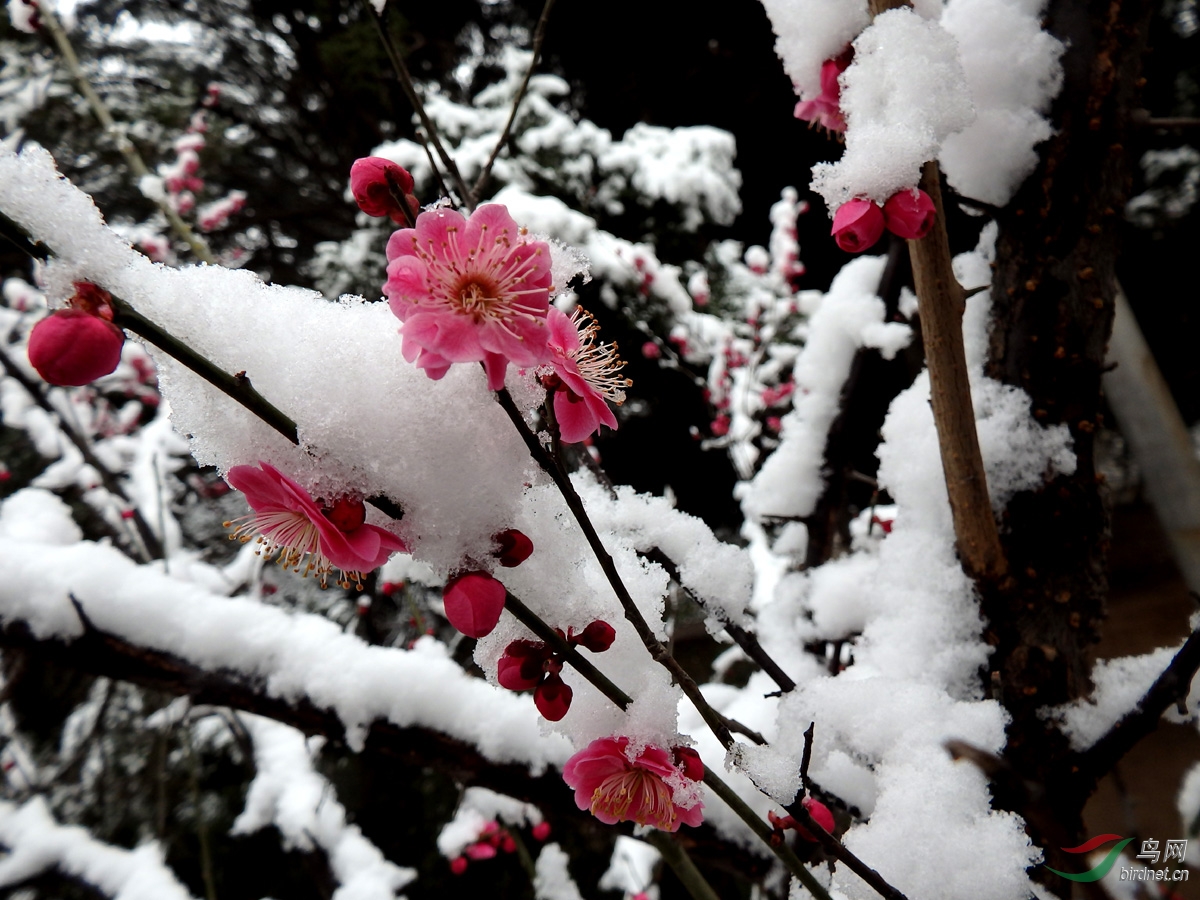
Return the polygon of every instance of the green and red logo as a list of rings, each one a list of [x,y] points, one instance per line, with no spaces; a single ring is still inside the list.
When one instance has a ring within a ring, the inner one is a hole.
[[[1079,874],[1065,872],[1046,866],[1046,869],[1066,879],[1076,882],[1096,882],[1108,874],[1122,851],[1134,838],[1128,838],[1122,839],[1120,835],[1114,834],[1103,834],[1092,838],[1077,847],[1069,848],[1062,848],[1063,852],[1075,854],[1081,854],[1088,853],[1106,843],[1113,840],[1120,841],[1108,853],[1104,859],[1090,870]]]

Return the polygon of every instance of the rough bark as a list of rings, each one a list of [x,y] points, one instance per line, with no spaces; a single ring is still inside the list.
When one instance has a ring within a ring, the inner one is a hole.
[[[997,803],[1024,808],[1033,838],[1047,849],[1047,864],[1073,871],[1071,861],[1057,853],[1082,833],[1082,805],[1095,785],[1096,773],[1067,771],[1070,757],[1063,739],[1037,716],[1037,708],[1075,699],[1089,692],[1089,653],[1104,615],[1109,518],[1094,469],[1093,436],[1101,417],[1101,377],[1113,317],[1118,227],[1130,184],[1129,163],[1124,147],[1152,6],[1145,0],[1055,0],[1048,13],[1047,28],[1067,44],[1064,87],[1051,117],[1057,134],[1041,148],[1041,163],[1002,217],[993,287],[993,321],[988,369],[991,376],[1024,389],[1031,396],[1033,416],[1044,425],[1066,424],[1073,438],[1078,467],[1073,475],[1057,477],[1042,490],[1017,496],[1004,514],[1004,543],[1012,574],[1003,586],[983,598],[989,641],[995,648],[987,687],[1013,715],[1006,757],[1022,780],[1045,794],[1037,809],[998,790]],[[1050,886],[1065,897],[1068,885],[1061,881]]]

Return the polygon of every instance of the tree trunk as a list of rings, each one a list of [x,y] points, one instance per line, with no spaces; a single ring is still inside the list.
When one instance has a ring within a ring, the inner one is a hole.
[[[1072,476],[1059,476],[1039,492],[1022,494],[1009,503],[1002,525],[1012,577],[983,599],[989,640],[994,646],[988,690],[1012,713],[1006,756],[1021,781],[1045,792],[1036,803],[1029,792],[997,790],[997,804],[1025,813],[1033,839],[1046,848],[1046,864],[1069,871],[1078,869],[1079,857],[1064,857],[1058,850],[1080,843],[1083,805],[1101,773],[1070,772],[1070,754],[1063,738],[1036,715],[1040,707],[1076,699],[1090,691],[1088,647],[1095,641],[1104,615],[1109,518],[1094,467],[1094,433],[1101,423],[1101,377],[1113,317],[1118,232],[1131,181],[1125,146],[1152,7],[1146,0],[1055,0],[1048,11],[1048,29],[1066,43],[1064,87],[1051,118],[1058,133],[1042,147],[1040,165],[1002,215],[993,287],[993,319],[988,370],[992,377],[1023,388],[1032,398],[1032,413],[1043,426],[1066,424],[1073,438],[1078,467]],[[1070,885],[1053,875],[1052,889],[1066,897]]]

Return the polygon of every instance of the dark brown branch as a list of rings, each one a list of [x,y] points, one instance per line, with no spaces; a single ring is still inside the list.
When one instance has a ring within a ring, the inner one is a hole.
[[[115,324],[136,334],[165,352],[255,415],[295,445],[300,443],[296,423],[263,397],[253,386],[244,371],[232,376],[142,315],[125,301],[110,294]],[[33,259],[44,260],[50,255],[42,245],[32,242],[16,224],[0,213],[0,234]],[[375,496],[365,500],[394,519],[400,520],[405,513],[400,505],[385,496]],[[88,462],[103,475],[105,471],[100,463],[88,457],[90,452],[80,447]],[[30,381],[11,368],[8,372],[28,388]],[[65,433],[75,442],[72,431],[64,428]],[[154,555],[162,557],[161,547]],[[156,545],[147,542],[148,548]],[[119,491],[112,491],[123,497]]]
[[[283,699],[269,695],[260,681],[231,670],[208,671],[171,654],[136,645],[98,629],[83,613],[84,635],[71,641],[36,638],[25,623],[9,621],[0,630],[0,647],[28,650],[63,667],[192,698],[195,703],[229,707],[268,717],[296,728],[309,735],[323,735],[338,743],[345,740],[345,728],[336,712],[319,706],[306,697]],[[370,725],[365,749],[418,766],[433,766],[458,780],[488,787],[496,791],[554,808],[566,816],[574,806],[556,774],[532,777],[524,765],[496,764],[465,743],[427,728],[398,726],[380,719]]]
[[[844,864],[886,900],[907,900],[906,896],[888,882],[876,871],[851,852],[844,844],[819,825],[799,800],[786,808],[789,814],[802,826],[817,838],[826,853]]]
[[[584,657],[556,631],[548,625],[512,594],[507,593],[505,608],[597,688],[609,699],[624,711],[634,701]]]
[[[247,409],[295,445],[300,443],[297,424],[263,397],[253,386],[244,371],[231,375],[216,367],[213,363],[142,315],[124,301],[113,296],[114,323],[132,332],[162,350],[209,383]]]
[[[963,295],[952,268],[938,166],[930,161],[922,170],[921,187],[933,200],[937,214],[933,228],[922,240],[908,241],[930,382],[931,401],[959,555],[964,571],[975,580],[998,581],[1008,569],[992,510],[979,444],[968,378],[962,333]]]
[[[545,0],[542,11],[536,26],[531,49],[532,54],[528,68],[514,98],[509,116],[499,138],[489,157],[485,163],[472,189],[472,201],[477,203],[488,181],[492,168],[502,149],[507,142],[521,103],[540,57],[549,15],[556,0]]]
[[[1191,634],[1160,676],[1142,698],[1135,709],[1125,715],[1103,736],[1077,759],[1072,766],[1088,777],[1097,781],[1110,771],[1139,741],[1155,730],[1162,715],[1168,708],[1187,698],[1192,681],[1200,667],[1200,628]]]

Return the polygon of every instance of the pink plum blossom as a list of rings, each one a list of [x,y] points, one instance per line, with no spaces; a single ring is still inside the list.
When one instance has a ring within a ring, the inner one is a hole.
[[[345,588],[356,586],[361,590],[361,575],[384,564],[393,552],[408,550],[406,543],[387,529],[365,523],[365,511],[361,499],[342,497],[325,506],[319,504],[297,483],[261,460],[258,467],[243,465],[230,468],[227,478],[230,485],[245,494],[253,514],[225,523],[225,527],[235,527],[230,539],[245,542],[255,539],[262,547],[258,552],[306,576],[312,573],[324,587],[334,569],[342,572],[336,583]]]
[[[823,63],[821,71],[821,90],[818,96],[810,100],[803,100],[797,103],[794,113],[795,117],[833,132],[842,132],[846,130],[846,123],[840,108],[840,93],[839,76],[849,66],[851,56],[848,52],[836,58],[827,60]]]
[[[479,207],[468,219],[450,209],[427,210],[417,218],[416,227],[395,231],[387,244],[388,278],[383,290],[395,315],[402,321],[403,355],[435,380],[442,378],[454,362],[484,362],[489,390],[502,389],[507,365],[534,366],[550,361],[546,322],[551,286],[549,246],[533,240],[514,222],[504,205],[490,204]]]
[[[933,201],[927,193],[919,189],[908,189],[897,192],[884,203],[883,211],[886,228],[897,236],[907,240],[918,240],[924,237],[933,226],[936,216],[936,211]]]
[[[563,769],[564,781],[575,790],[575,800],[580,809],[588,810],[606,825],[628,820],[674,833],[682,823],[696,827],[703,821],[703,803],[698,800],[685,807],[676,803],[673,787],[683,785],[698,768],[689,763],[690,772],[675,764],[667,750],[649,744],[635,757],[631,758],[628,752],[630,741],[627,737],[597,739],[568,760]]]
[[[607,401],[620,405],[625,401],[624,389],[633,382],[617,374],[623,364],[617,355],[615,344],[596,344],[598,325],[587,311],[578,306],[570,318],[555,307],[550,309],[547,318],[551,351],[550,363],[559,383],[554,395],[553,406],[562,442],[577,443],[597,432],[601,425],[616,429],[617,421]]]
[[[871,199],[855,198],[841,205],[835,213],[831,232],[840,248],[846,252],[855,253],[865,251],[875,244],[883,234],[885,223],[883,211]]]

